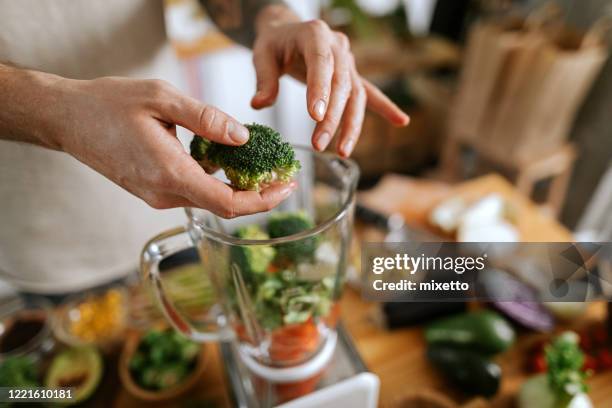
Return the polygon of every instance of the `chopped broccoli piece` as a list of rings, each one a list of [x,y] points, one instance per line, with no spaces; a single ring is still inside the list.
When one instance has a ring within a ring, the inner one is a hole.
[[[268,232],[272,238],[285,237],[313,228],[315,225],[312,219],[304,212],[294,212],[292,213],[276,213],[271,216],[268,223]],[[277,248],[277,259],[281,264],[294,263],[304,261],[312,260],[318,244],[318,237],[315,236],[294,242],[279,244]]]
[[[230,251],[231,262],[237,265],[244,279],[247,284],[253,284],[258,275],[263,275],[266,271],[269,265],[275,256],[275,249],[267,245],[251,245],[249,246],[233,246]],[[269,235],[257,225],[249,225],[239,228],[234,235],[238,238],[242,239],[261,240],[269,239]]]
[[[221,167],[234,188],[241,190],[250,190],[259,191],[262,187],[275,181],[289,182],[301,167],[299,162],[295,157],[295,152],[290,144],[283,141],[279,133],[267,126],[256,124],[246,125],[249,132],[249,139],[246,144],[239,146],[230,146],[208,141],[195,134],[190,146],[191,155],[205,170],[215,167]]]

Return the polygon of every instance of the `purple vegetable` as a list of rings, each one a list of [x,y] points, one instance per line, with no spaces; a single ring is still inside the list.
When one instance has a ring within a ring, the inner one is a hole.
[[[519,280],[505,271],[494,269],[489,269],[481,272],[478,280],[480,288],[484,291],[484,295],[486,300],[492,303],[494,307],[514,321],[529,329],[545,332],[553,329],[555,321],[553,315],[540,303],[537,291]]]

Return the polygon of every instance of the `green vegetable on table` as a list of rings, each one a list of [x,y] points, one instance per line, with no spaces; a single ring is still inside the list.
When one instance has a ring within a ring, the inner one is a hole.
[[[245,125],[249,132],[249,139],[246,144],[239,146],[229,146],[209,141],[195,134],[190,146],[191,156],[206,170],[218,167],[222,168],[234,188],[241,190],[250,190],[259,191],[266,185],[275,181],[284,182],[290,181],[300,168],[300,163],[295,157],[295,153],[292,146],[283,140],[278,132],[267,126],[257,124]]]
[[[493,396],[498,391],[501,379],[501,369],[497,364],[491,361],[485,356],[476,351],[465,349],[459,349],[443,345],[430,345],[427,351],[428,359],[450,379],[464,391],[470,393],[487,397]]]
[[[579,339],[577,334],[573,332],[565,332],[553,340],[552,344],[545,348],[545,354],[547,366],[547,373],[535,376],[525,382],[521,388],[518,399],[520,408],[534,407],[549,408],[591,408],[592,404],[587,394],[588,390],[585,381],[588,373],[583,370],[584,355],[579,346]]]
[[[186,379],[195,367],[200,350],[199,345],[170,330],[159,331],[151,330],[142,337],[139,345],[129,363],[130,372],[135,381],[144,388],[152,390],[163,390],[176,386]]]
[[[514,343],[516,335],[514,330],[510,324],[498,314],[492,311],[486,310],[462,314],[437,321],[428,326],[425,331],[425,338],[429,344],[445,344],[460,347],[468,348],[486,353],[498,353],[507,349]]]
[[[36,363],[32,357],[28,356],[15,356],[13,357],[9,357],[0,364],[0,387],[10,387],[14,388],[27,387],[35,387],[40,385],[38,378],[38,368]]]
[[[515,339],[515,332],[511,325],[497,313],[487,310],[464,313],[437,321],[429,325],[425,331],[425,337],[428,344],[427,356],[430,361],[450,380],[466,392],[489,397],[494,395],[499,387],[502,372],[500,367],[490,360],[491,355],[504,351],[512,345]]]

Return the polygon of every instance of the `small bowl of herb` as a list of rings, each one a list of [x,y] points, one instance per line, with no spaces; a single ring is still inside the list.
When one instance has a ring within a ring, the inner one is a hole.
[[[150,401],[156,401],[169,400],[181,396],[193,387],[204,372],[205,362],[205,354],[201,345],[187,339],[171,329],[165,328],[163,329],[152,329],[142,334],[132,333],[126,342],[119,362],[119,375],[124,386],[131,394],[140,399]]]

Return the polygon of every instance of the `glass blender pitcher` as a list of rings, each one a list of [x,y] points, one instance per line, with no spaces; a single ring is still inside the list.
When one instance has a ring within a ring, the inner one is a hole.
[[[355,163],[327,153],[319,153],[303,147],[296,147],[296,157],[303,166],[296,178],[299,186],[288,199],[276,208],[268,212],[227,220],[201,209],[185,208],[189,225],[160,234],[145,245],[141,259],[141,273],[150,282],[166,318],[176,330],[196,341],[236,340],[242,362],[258,376],[273,382],[299,381],[320,372],[332,356],[336,341],[336,326],[339,314],[338,302],[344,285],[351,238],[356,187],[359,172]],[[198,249],[205,277],[210,280],[216,296],[206,313],[206,321],[195,323],[175,306],[160,274],[159,263],[166,257],[194,246]],[[292,235],[270,238],[269,232],[294,222],[307,219],[308,228]],[[237,231],[256,231],[247,239]]]

